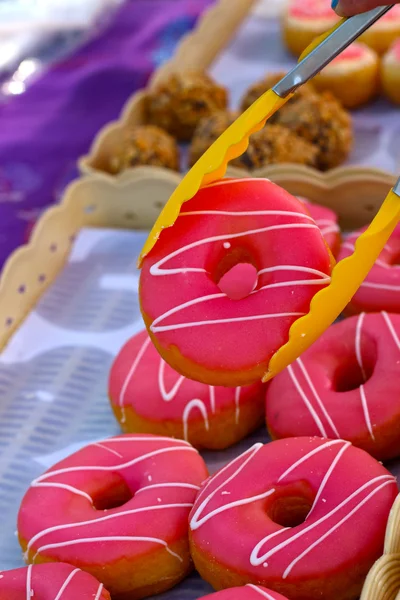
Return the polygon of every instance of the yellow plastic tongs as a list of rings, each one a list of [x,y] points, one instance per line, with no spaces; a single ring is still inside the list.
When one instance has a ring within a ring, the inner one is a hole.
[[[366,13],[341,20],[332,30],[315,40],[303,54],[297,66],[272,88],[264,94],[225,131],[203,155],[182,180],[170,198],[155,224],[144,246],[139,262],[152,250],[163,228],[172,226],[179,214],[182,204],[192,198],[200,188],[224,176],[229,161],[241,155],[247,148],[250,135],[262,128],[267,120],[289,100],[297,89],[313,77],[381,17],[394,6],[390,5],[374,9]],[[334,267],[330,284],[314,296],[308,314],[295,321],[290,329],[288,342],[272,356],[268,369],[263,379],[267,381],[285,368],[297,358],[328,328],[344,309],[369,272],[400,219],[400,178],[384,201],[378,213],[368,228],[357,240],[353,254],[340,262]]]

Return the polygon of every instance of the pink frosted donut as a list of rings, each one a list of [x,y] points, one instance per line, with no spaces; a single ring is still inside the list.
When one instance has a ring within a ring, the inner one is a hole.
[[[225,179],[203,188],[189,201],[184,204],[174,225],[162,232],[159,241],[143,261],[140,283],[140,297],[142,313],[151,337],[159,353],[176,371],[190,378],[213,385],[236,386],[248,384],[261,379],[267,370],[270,358],[287,341],[289,328],[296,319],[308,313],[311,300],[318,291],[329,284],[333,260],[317,226],[301,203],[281,188],[266,179]],[[251,293],[240,300],[234,299],[221,290],[218,283],[234,267],[242,263],[252,264],[254,273],[254,284]]]
[[[363,582],[370,568],[382,553],[387,519],[397,493],[396,479],[377,461],[365,452],[342,440],[326,440],[314,437],[301,437],[275,441],[266,445],[256,444],[219,471],[207,481],[197,497],[190,515],[190,539],[192,556],[196,567],[202,577],[216,589],[221,589],[249,583],[265,586],[282,594],[293,600],[352,600],[359,596]]]
[[[2,571],[0,575],[0,600],[111,600],[109,593],[105,590],[104,586],[91,575],[68,564],[62,563],[48,563],[39,565],[25,567],[7,571]]]
[[[350,315],[362,312],[377,312],[383,310],[394,313],[400,312],[400,267],[398,263],[400,255],[400,225],[398,225],[389,240],[375,264],[347,307],[345,312]],[[338,260],[342,260],[353,253],[355,242],[361,234],[366,228],[365,227],[350,235],[341,246]]]
[[[379,69],[380,63],[379,58],[375,51],[364,44],[355,42],[346,49],[327,66],[313,79],[313,83],[318,90],[323,91],[330,91],[337,97],[346,108],[355,108],[371,100],[377,93],[379,89]]]
[[[273,591],[267,589],[263,587],[251,584],[245,585],[247,586],[238,587],[222,590],[222,591],[210,594],[199,599],[200,600],[262,600],[263,598],[269,600],[287,600],[283,596]]]
[[[222,449],[234,444],[263,423],[265,387],[260,381],[249,386],[232,388],[210,386],[191,380],[179,375],[162,359],[153,345],[146,330],[130,338],[114,361],[109,378],[109,395],[114,412],[124,431],[160,434],[186,439],[195,446],[212,449]]]
[[[400,456],[400,403],[396,401],[400,387],[400,315],[390,315],[384,312],[379,314],[360,314],[333,325],[293,364],[274,378],[267,390],[266,399],[266,412],[269,431],[274,438],[309,435],[320,435],[325,437],[346,439],[382,460]]]
[[[314,38],[333,27],[340,19],[332,9],[330,0],[289,0],[288,5],[283,24],[283,32],[284,40],[289,50],[297,56],[301,54]]]
[[[333,210],[321,205],[313,203],[305,198],[299,197],[302,203],[306,205],[307,210],[320,229],[323,236],[333,255],[336,256],[339,250],[341,237],[340,234],[340,229],[338,223],[338,215]]]
[[[124,435],[87,446],[56,465],[34,481],[23,499],[18,516],[18,536],[27,561],[31,563],[50,561],[67,562],[90,573],[102,582],[114,598],[119,596],[141,598],[170,589],[192,569],[188,541],[188,515],[200,485],[207,476],[207,469],[197,451],[184,441],[148,435]]]
[[[361,36],[360,40],[365,43],[373,49],[379,54],[384,54],[398,37],[400,36],[400,5],[395,4],[392,9],[381,18],[368,30]]]

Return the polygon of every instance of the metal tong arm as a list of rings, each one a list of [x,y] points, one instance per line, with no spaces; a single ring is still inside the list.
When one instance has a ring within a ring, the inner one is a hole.
[[[373,9],[365,13],[361,14],[342,20],[336,28],[329,34],[282,79],[274,86],[273,90],[279,97],[283,98],[296,91],[297,88],[311,79],[363,33],[379,19],[391,9],[394,5],[388,5]]]

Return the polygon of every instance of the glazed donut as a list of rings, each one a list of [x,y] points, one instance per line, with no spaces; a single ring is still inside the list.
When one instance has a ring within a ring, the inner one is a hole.
[[[90,573],[103,583],[113,596],[141,598],[167,590],[179,582],[192,569],[188,544],[188,514],[200,485],[207,476],[207,469],[197,451],[184,441],[148,435],[124,435],[89,445],[60,462],[34,481],[23,499],[18,516],[18,535],[28,563],[51,561],[67,562]]]
[[[261,379],[267,369],[270,358],[287,340],[289,328],[298,317],[308,313],[311,300],[315,293],[330,283],[330,274],[334,260],[317,226],[300,202],[278,186],[265,179],[244,178],[222,180],[202,188],[191,200],[184,204],[174,225],[162,232],[159,241],[143,261],[139,291],[142,313],[146,326],[159,353],[176,371],[190,378],[213,385],[232,386],[246,385]],[[235,265],[249,262],[253,267],[253,291],[241,300],[233,299],[221,290],[218,283]]]
[[[364,312],[377,312],[381,310],[394,313],[400,312],[400,267],[397,263],[400,253],[400,224],[395,229],[388,242],[385,246],[375,264],[345,310],[345,314],[349,315]],[[353,253],[356,240],[366,228],[366,226],[347,237],[341,247],[338,260],[345,258]]]
[[[363,43],[353,43],[337,57],[314,78],[313,82],[316,88],[320,91],[330,91],[337,97],[346,108],[355,108],[369,101],[377,94],[379,87],[379,72],[380,62],[376,52]]]
[[[200,575],[216,589],[221,589],[249,583],[265,586],[282,594],[293,600],[353,600],[359,596],[364,579],[372,565],[382,553],[387,520],[392,505],[397,495],[396,480],[380,463],[363,451],[342,440],[326,440],[314,437],[300,437],[275,441],[266,445],[256,444],[219,471],[207,481],[198,495],[190,515],[190,541],[193,560]]]
[[[384,54],[398,37],[400,37],[400,5],[394,5],[393,8],[382,17],[368,30],[360,37],[360,41],[365,43],[379,54]]]
[[[338,215],[332,210],[324,206],[313,203],[305,198],[299,197],[300,201],[305,204],[308,211],[311,216],[320,229],[322,235],[334,256],[336,257],[339,251],[341,241],[340,228],[338,224]]]
[[[381,69],[381,77],[383,92],[391,101],[397,104],[400,104],[400,38],[391,47],[382,60]]]
[[[331,28],[339,21],[339,17],[332,9],[329,0],[289,0],[288,6],[283,21],[283,39],[288,49],[298,57],[315,38]]]
[[[269,600],[286,600],[283,596],[273,591],[257,585],[249,584],[245,586],[227,589],[214,593],[210,594],[199,599],[200,600],[260,600],[263,598]]]
[[[53,600],[111,600],[109,593],[105,590],[104,586],[91,575],[68,564],[62,563],[49,563],[32,566],[24,567],[8,571],[2,571],[0,577],[0,600]]]
[[[113,410],[124,431],[167,435],[188,440],[196,447],[212,449],[223,449],[239,441],[263,423],[265,386],[260,382],[244,387],[230,388],[209,386],[186,378],[177,374],[160,356],[154,347],[146,331],[142,331],[127,342],[114,361],[109,378],[109,395]]]
[[[320,435],[324,437],[346,439],[383,461],[400,455],[400,404],[395,401],[400,385],[400,315],[384,313],[354,316],[332,326],[293,364],[274,378],[267,390],[266,397],[266,412],[268,428],[273,438],[309,435]]]

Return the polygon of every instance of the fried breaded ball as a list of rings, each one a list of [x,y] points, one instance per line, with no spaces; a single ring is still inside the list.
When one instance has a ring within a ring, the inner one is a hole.
[[[252,170],[269,164],[284,163],[295,163],[315,166],[318,149],[289,130],[278,125],[267,124],[263,129],[250,137],[248,149],[239,157],[231,161],[230,165]],[[221,111],[201,121],[195,131],[189,153],[189,160],[191,167],[208,148],[236,118],[236,114],[229,111]]]
[[[274,122],[289,129],[304,139],[318,147],[317,166],[320,170],[326,170],[340,165],[348,156],[352,146],[353,138],[353,129],[350,115],[342,106],[338,100],[328,92],[316,96],[312,95],[300,98],[297,102],[284,105],[276,114]]]
[[[271,88],[284,77],[285,73],[283,71],[278,73],[271,73],[266,76],[262,80],[258,81],[249,87],[242,98],[240,107],[243,112],[253,104],[260,96]],[[316,94],[316,91],[314,87],[311,83],[307,83],[299,88],[293,97],[287,102],[292,103],[296,102],[300,98]]]
[[[180,141],[189,141],[192,136],[197,125],[201,119],[210,115],[216,111],[227,107],[227,92],[225,88],[219,85],[207,74],[200,72],[187,72],[180,74],[171,74],[169,78],[159,84],[155,89],[151,91],[148,98],[147,113],[148,122],[163,128]]]
[[[173,137],[160,128],[152,125],[141,125],[127,131],[121,144],[119,151],[110,158],[110,172],[116,174],[129,168],[142,165],[149,165],[168,168],[174,170],[179,170],[180,165],[179,150],[178,146]]]

